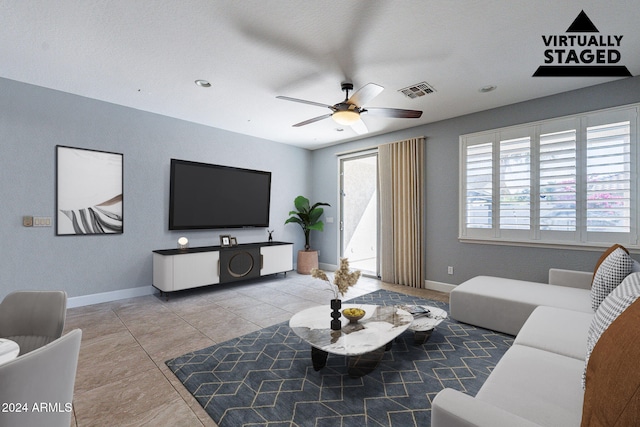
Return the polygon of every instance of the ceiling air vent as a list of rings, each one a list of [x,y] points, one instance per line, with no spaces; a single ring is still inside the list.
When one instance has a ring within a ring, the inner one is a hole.
[[[435,92],[434,88],[426,82],[421,82],[399,90],[399,91],[409,98],[414,99]]]

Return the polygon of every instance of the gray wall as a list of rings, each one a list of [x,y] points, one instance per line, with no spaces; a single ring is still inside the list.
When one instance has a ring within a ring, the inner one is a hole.
[[[337,153],[365,148],[418,136],[426,136],[426,205],[424,209],[426,224],[426,280],[452,284],[458,284],[476,275],[494,275],[527,280],[546,281],[549,268],[554,267],[591,271],[600,254],[600,250],[589,251],[489,245],[458,242],[458,166],[459,136],[463,134],[633,103],[640,102],[640,77],[635,77],[481,112],[431,124],[314,151],[313,156],[314,171],[313,188],[314,200],[329,202],[333,206],[327,210],[327,215],[338,218],[338,171]],[[325,227],[325,232],[314,235],[315,244],[320,251],[320,262],[335,264],[338,257],[338,221]],[[454,276],[447,275],[447,266],[454,266]]]
[[[192,246],[218,245],[220,233],[235,235],[240,243],[266,241],[267,235],[265,229],[169,232],[168,227],[169,159],[176,158],[272,171],[271,229],[275,229],[274,239],[295,242],[294,251],[303,248],[303,235],[295,226],[283,224],[296,196],[310,193],[311,187],[304,178],[312,168],[310,151],[72,95],[0,78],[0,235],[2,242],[0,252],[0,299],[11,291],[21,289],[65,289],[71,298],[152,285],[152,249],[175,248],[178,237],[186,235]],[[124,234],[101,236],[55,236],[55,228],[26,228],[22,226],[22,215],[48,216],[55,218],[55,148],[56,144],[124,153]]]
[[[329,202],[332,206],[325,211],[337,220],[312,237],[312,244],[320,250],[320,262],[336,265],[338,256],[338,164],[336,153],[365,148],[420,135],[427,136],[427,201],[424,211],[426,222],[426,268],[428,280],[456,284],[481,273],[533,280],[544,280],[550,266],[590,270],[599,256],[599,251],[561,250],[458,243],[458,136],[462,134],[626,104],[640,102],[640,76],[580,90],[469,115],[311,152],[297,148],[8,80],[0,79],[0,233],[3,242],[0,251],[0,298],[15,289],[65,289],[71,297],[149,286],[152,280],[151,250],[175,247],[177,238],[185,234],[194,246],[218,244],[219,233],[236,235],[240,243],[265,240],[264,229],[178,232],[167,231],[169,158],[177,158],[273,171],[271,222],[275,239],[295,242],[295,251],[303,247],[302,233],[295,225],[282,225],[296,195],[305,194],[315,201]],[[125,233],[117,236],[56,237],[54,228],[24,228],[21,223],[22,215],[55,216],[55,148],[56,144],[124,153],[125,162],[124,193]],[[452,277],[445,273],[448,265],[453,265],[456,273]]]

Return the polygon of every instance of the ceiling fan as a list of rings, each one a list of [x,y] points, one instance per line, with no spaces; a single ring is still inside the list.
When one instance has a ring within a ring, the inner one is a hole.
[[[330,109],[331,113],[309,119],[293,125],[293,127],[301,127],[330,117],[339,124],[352,127],[356,133],[363,134],[368,131],[365,124],[361,119],[362,114],[385,117],[396,118],[418,118],[422,116],[422,111],[390,108],[378,108],[374,107],[366,108],[363,105],[369,102],[384,90],[382,86],[372,83],[367,84],[354,93],[349,98],[349,91],[353,90],[353,83],[342,83],[341,87],[345,94],[345,100],[333,105],[328,105],[316,102],[283,96],[276,96],[280,99],[312,105]]]

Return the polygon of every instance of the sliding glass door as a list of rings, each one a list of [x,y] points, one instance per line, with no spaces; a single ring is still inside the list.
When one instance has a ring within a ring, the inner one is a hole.
[[[348,257],[351,268],[361,270],[363,274],[379,277],[378,248],[378,203],[377,180],[378,176],[377,163],[377,151],[370,151],[363,153],[340,157],[340,243],[340,251],[341,257]]]

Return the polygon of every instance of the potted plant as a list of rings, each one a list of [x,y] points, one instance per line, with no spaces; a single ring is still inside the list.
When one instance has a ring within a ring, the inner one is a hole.
[[[289,212],[290,217],[285,222],[285,224],[292,223],[296,223],[300,225],[305,235],[305,249],[298,251],[298,256],[297,271],[302,274],[310,274],[312,268],[318,268],[318,251],[311,250],[310,241],[310,232],[313,230],[323,231],[324,224],[320,219],[324,211],[321,206],[330,206],[329,204],[320,202],[311,205],[308,199],[303,196],[299,196],[294,199],[294,204],[297,210],[293,210]]]

